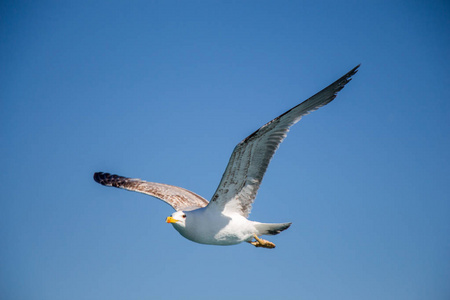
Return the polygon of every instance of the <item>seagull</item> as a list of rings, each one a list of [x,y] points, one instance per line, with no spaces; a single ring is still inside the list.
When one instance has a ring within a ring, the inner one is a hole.
[[[233,245],[246,242],[256,247],[275,248],[275,244],[260,237],[264,235],[275,235],[289,228],[292,223],[264,223],[253,221],[248,219],[254,200],[270,161],[280,144],[285,138],[291,126],[296,123],[304,116],[331,102],[357,72],[359,65],[333,83],[308,99],[277,117],[266,124],[236,145],[217,189],[209,202],[204,198],[186,189],[166,184],[150,182],[139,179],[120,176],[102,172],[96,172],[93,177],[95,181],[105,186],[109,186],[142,193],[152,196],[161,200],[172,206],[175,211],[172,215],[166,218],[166,222],[171,224],[186,239],[202,244],[217,245]]]

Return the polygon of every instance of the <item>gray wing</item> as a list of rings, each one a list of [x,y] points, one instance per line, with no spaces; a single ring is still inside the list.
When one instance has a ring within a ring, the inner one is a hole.
[[[220,183],[207,209],[215,207],[221,211],[225,210],[237,212],[246,217],[250,214],[251,207],[269,163],[275,152],[288,133],[290,127],[301,119],[301,117],[327,104],[333,100],[341,89],[350,81],[352,76],[357,72],[358,65],[339,79],[318,93],[266,124],[242,141],[235,147]]]
[[[172,206],[176,210],[188,210],[207,206],[208,201],[200,196],[190,191],[183,188],[165,184],[149,182],[144,181],[140,179],[128,178],[116,175],[112,175],[108,173],[98,172],[94,174],[94,180],[102,185],[120,188],[132,191],[143,193],[157,198]]]

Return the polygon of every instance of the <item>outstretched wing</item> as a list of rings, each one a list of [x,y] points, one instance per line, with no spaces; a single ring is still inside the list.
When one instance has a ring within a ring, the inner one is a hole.
[[[263,126],[252,134],[246,138],[235,147],[220,183],[207,208],[213,207],[224,210],[237,212],[246,217],[250,214],[251,207],[269,163],[275,152],[288,133],[290,127],[301,119],[301,117],[327,104],[333,100],[341,89],[350,81],[352,76],[357,72],[358,65],[339,79],[321,91]]]
[[[112,175],[108,173],[98,172],[94,174],[94,180],[102,185],[120,188],[132,191],[143,193],[157,198],[172,206],[177,211],[205,207],[208,203],[208,201],[200,196],[190,191],[183,188],[165,184],[149,182],[144,181],[140,179],[128,178],[116,175]]]

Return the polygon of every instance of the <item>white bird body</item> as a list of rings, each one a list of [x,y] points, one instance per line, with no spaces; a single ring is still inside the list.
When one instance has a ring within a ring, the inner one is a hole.
[[[269,234],[267,230],[272,230],[275,232],[287,229],[291,223],[274,224],[257,222],[249,220],[238,213],[222,213],[205,207],[189,211],[179,211],[172,214],[171,218],[177,222],[170,222],[173,226],[181,235],[187,239],[201,244],[218,245],[234,245],[245,241],[249,242],[253,239],[255,234],[258,236]]]
[[[267,123],[242,141],[235,147],[220,183],[210,202],[198,195],[186,189],[161,183],[156,183],[99,172],[94,174],[94,180],[103,185],[121,188],[146,194],[162,200],[172,206],[177,211],[166,219],[185,238],[198,243],[216,245],[233,245],[246,241],[257,247],[274,248],[274,244],[258,237],[262,235],[275,235],[288,228],[292,223],[279,223],[275,224],[263,223],[248,220],[252,205],[268,165],[275,152],[286,136],[291,126],[299,121],[302,117],[332,101],[340,90],[350,81],[352,76],[357,72],[359,65],[324,89],[278,117]]]
[[[186,221],[183,223],[180,222],[172,223],[173,227],[184,237],[192,241],[203,244],[218,245],[232,245],[251,240],[256,230],[253,222],[240,215],[235,213],[230,215],[221,214],[205,208],[200,208],[195,210],[186,212]]]

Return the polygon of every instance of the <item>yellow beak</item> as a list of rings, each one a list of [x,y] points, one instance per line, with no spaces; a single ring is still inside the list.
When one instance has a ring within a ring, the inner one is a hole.
[[[170,216],[166,218],[166,222],[169,223],[175,223],[179,221],[175,219]]]

